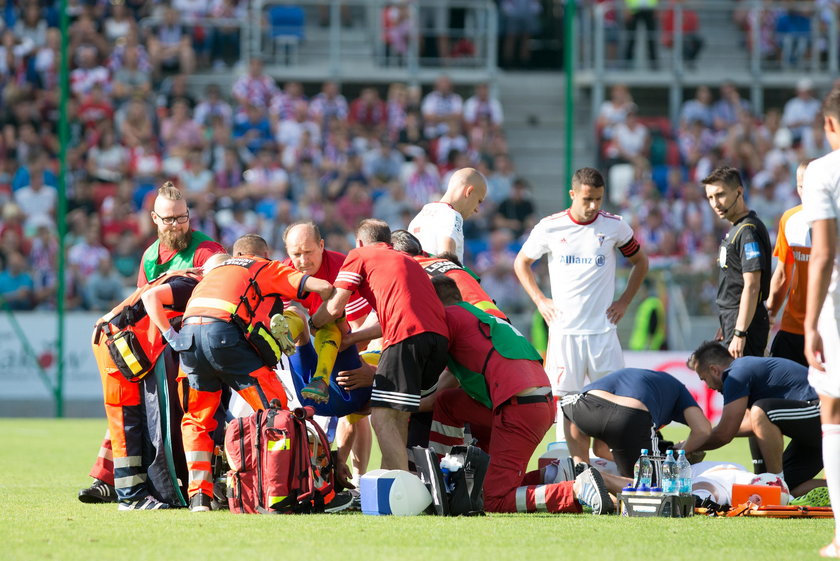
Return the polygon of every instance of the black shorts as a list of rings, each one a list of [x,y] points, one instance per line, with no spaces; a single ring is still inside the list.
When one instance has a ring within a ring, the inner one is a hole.
[[[600,397],[584,393],[564,397],[560,403],[564,416],[584,433],[605,442],[611,450],[620,474],[625,477],[633,477],[633,468],[642,448],[650,449],[652,445],[653,422],[649,412],[616,404]]]
[[[804,354],[804,335],[779,330],[771,343],[770,356],[792,360],[807,367],[809,366]]]
[[[771,422],[778,427],[783,434],[791,439],[783,454],[783,470],[785,482],[791,489],[812,478],[823,469],[822,450],[822,439],[819,400],[807,401],[769,398],[757,401],[752,405],[763,410]]]
[[[411,412],[417,412],[421,397],[434,390],[440,374],[446,366],[448,358],[448,339],[442,335],[430,332],[425,332],[410,337],[388,347],[382,352],[375,376],[371,397],[371,407],[382,407]]]
[[[765,351],[769,335],[769,319],[766,308],[763,303],[759,303],[755,311],[752,322],[748,327],[744,351],[744,356],[765,356]],[[732,339],[739,312],[738,308],[732,309],[720,309],[719,314],[719,319],[722,332],[724,345],[728,347]]]

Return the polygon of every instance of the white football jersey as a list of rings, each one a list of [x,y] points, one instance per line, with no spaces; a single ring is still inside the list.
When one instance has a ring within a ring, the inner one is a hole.
[[[567,210],[542,219],[534,228],[522,248],[522,253],[534,261],[547,254],[552,298],[558,314],[553,327],[563,333],[580,335],[604,333],[616,327],[607,319],[606,311],[613,301],[615,289],[616,249],[632,242],[635,247],[632,228],[618,216],[601,211],[591,223],[577,223]]]
[[[408,226],[408,231],[418,238],[424,251],[436,255],[444,251],[443,243],[447,237],[455,240],[456,254],[459,260],[463,263],[464,253],[463,217],[447,203],[439,202],[427,203]]]
[[[836,150],[810,163],[806,169],[804,178],[802,198],[803,206],[803,212],[809,223],[814,221],[826,219],[835,219],[840,238],[840,150]],[[837,277],[840,272],[840,252],[835,257],[828,294],[824,304],[821,316],[840,318],[840,282]]]

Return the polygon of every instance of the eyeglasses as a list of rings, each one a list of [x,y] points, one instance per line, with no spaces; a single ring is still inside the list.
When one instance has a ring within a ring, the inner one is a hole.
[[[172,225],[176,223],[183,224],[189,221],[190,217],[189,212],[182,215],[165,217],[155,214],[161,221],[165,225]]]

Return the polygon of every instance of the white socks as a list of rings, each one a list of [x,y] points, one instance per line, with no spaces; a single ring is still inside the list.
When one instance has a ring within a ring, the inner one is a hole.
[[[822,424],[823,442],[822,440],[823,452],[823,460],[826,480],[828,484],[829,494],[834,511],[835,523],[835,539],[840,538],[840,424]]]

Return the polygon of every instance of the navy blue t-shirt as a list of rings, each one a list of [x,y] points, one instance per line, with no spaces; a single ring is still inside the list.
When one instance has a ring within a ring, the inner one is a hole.
[[[788,359],[769,357],[743,357],[734,360],[728,369],[723,372],[723,386],[722,390],[724,405],[748,395],[748,408],[759,400],[769,398],[776,398],[807,401],[819,399],[816,392],[807,382],[808,370],[805,366]]]
[[[634,398],[642,402],[647,408],[656,427],[660,427],[668,424],[673,421],[686,424],[684,412],[687,407],[699,406],[686,387],[674,377],[664,372],[632,368],[625,368],[616,371],[584,387],[582,391],[599,390],[619,396]]]

